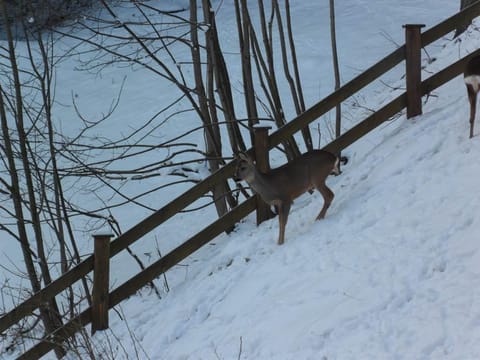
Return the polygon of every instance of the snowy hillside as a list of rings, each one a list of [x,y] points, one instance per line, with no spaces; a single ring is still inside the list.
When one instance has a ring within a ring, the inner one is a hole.
[[[185,263],[186,267],[174,270],[184,274],[185,280],[160,301],[153,296],[143,296],[132,299],[122,306],[129,328],[134,330],[140,358],[166,359],[476,359],[480,357],[480,311],[479,292],[480,254],[478,250],[478,210],[480,198],[476,174],[480,174],[480,137],[468,140],[468,107],[462,78],[457,78],[442,88],[425,104],[423,116],[407,121],[403,115],[346,150],[351,160],[342,176],[328,181],[337,195],[325,221],[315,223],[313,219],[321,205],[321,197],[305,195],[296,202],[289,220],[286,245],[276,246],[277,219],[256,228],[252,217],[238,227],[236,233],[219,238]],[[436,54],[443,62],[453,61],[461,53],[474,49],[480,37],[469,33],[462,44],[448,44]],[[112,330],[122,332],[125,323],[117,319]]]
[[[478,359],[480,355],[480,253],[478,249],[479,201],[477,176],[480,172],[480,137],[468,140],[468,108],[462,81],[459,77],[435,93],[438,97],[430,99],[424,109],[424,116],[408,121],[402,116],[349,149],[351,161],[340,178],[331,178],[329,183],[337,195],[325,220],[316,224],[313,220],[321,205],[321,197],[305,195],[297,201],[289,218],[286,245],[276,246],[277,224],[276,219],[255,228],[253,216],[238,227],[236,233],[221,237],[186,263],[187,268],[175,270],[184,274],[185,280],[160,301],[153,296],[136,297],[122,305],[122,310],[141,347],[140,358],[163,359]],[[116,318],[112,329],[131,339],[125,329],[126,323]],[[133,347],[126,339],[128,353],[132,356]]]
[[[241,222],[231,235],[222,235],[165,275],[171,290],[160,299],[147,288],[109,313],[111,329],[105,333],[117,339],[108,343],[103,333],[96,333],[94,340],[116,359],[188,360],[205,359],[279,360],[410,359],[480,359],[480,256],[478,240],[480,197],[479,187],[480,163],[480,119],[475,138],[468,140],[468,103],[463,79],[458,77],[433,93],[424,104],[423,115],[407,121],[403,113],[345,150],[350,160],[341,177],[329,177],[328,183],[336,196],[324,221],[313,221],[323,202],[319,193],[302,195],[291,208],[284,246],[276,246],[278,223],[276,218],[256,227],[253,214]],[[422,1],[401,0],[393,2],[351,0],[337,2],[337,36],[344,83],[403,43],[403,23],[425,23],[429,27],[457,11],[457,1],[437,0]],[[308,105],[312,104],[331,91],[333,80],[325,75],[330,73],[327,2],[312,1],[292,2],[292,12]],[[376,108],[399,93],[392,89],[403,86],[402,69],[396,68],[387,78],[387,87],[379,84],[363,92],[344,108],[345,128],[365,117],[369,108]],[[480,41],[480,33],[472,27],[459,42],[450,41],[452,36],[435,43],[427,52],[437,60],[425,66],[424,77],[477,48]],[[189,233],[211,221],[212,211],[181,215],[149,237],[161,245],[163,253],[185,239]],[[126,120],[158,100],[151,94],[155,85],[144,86],[146,78],[140,73],[130,81],[126,97],[132,100],[118,118]],[[83,102],[96,99],[90,111],[101,108],[100,88],[91,89],[88,76],[66,71],[62,81],[76,88]],[[137,272],[137,267],[126,267],[123,256],[112,262],[112,287],[125,281],[126,274]],[[219,1],[219,26],[233,30],[232,3]],[[118,83],[128,69],[109,69],[96,83]],[[118,214],[130,226],[147,213]],[[233,48],[235,41],[226,30],[222,43]],[[285,161],[279,154],[271,154],[274,165]],[[241,74],[232,61],[232,68],[239,82]],[[164,279],[158,279],[160,288]]]

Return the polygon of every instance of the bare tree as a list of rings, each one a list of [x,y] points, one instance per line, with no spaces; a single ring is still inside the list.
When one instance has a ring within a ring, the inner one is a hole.
[[[250,41],[251,25],[248,19],[248,12],[246,0],[235,0],[235,7],[237,24],[238,30],[237,29],[241,57],[244,98],[249,128],[252,129],[254,125],[258,123],[259,121],[254,83],[252,71],[252,66]],[[253,132],[250,132],[251,145],[254,143]]]
[[[228,70],[218,38],[215,14],[209,1],[202,1],[203,19],[199,20],[196,13],[197,1],[190,2],[190,17],[186,18],[177,12],[166,12],[147,3],[136,2],[125,5],[136,8],[139,15],[136,22],[122,20],[112,7],[105,1],[101,1],[109,16],[90,17],[87,21],[79,20],[78,24],[95,36],[95,42],[87,38],[77,38],[100,51],[93,62],[85,63],[85,69],[100,69],[113,63],[127,63],[139,66],[176,85],[181,94],[183,104],[188,103],[201,121],[205,134],[205,155],[211,171],[215,171],[223,163],[221,131],[225,129],[233,153],[243,151],[246,147],[240,128],[241,120],[237,118],[233,97],[233,89],[230,83]],[[246,0],[236,1],[237,16],[243,69],[245,108],[250,131],[259,118],[257,107],[261,97],[255,84],[259,84],[268,108],[260,103],[279,127],[286,123],[280,91],[278,87],[276,63],[273,54],[274,31],[280,33],[283,66],[285,77],[288,81],[297,115],[305,110],[295,49],[288,2],[284,7],[287,15],[286,28],[277,1],[272,1],[270,17],[267,21],[265,8],[262,1],[258,3],[262,36],[258,39],[251,21]],[[236,202],[230,195],[228,185],[224,184],[222,189],[212,194],[219,215],[224,214],[228,206],[235,206]],[[288,157],[293,158],[299,154],[298,146],[292,138],[283,144]],[[174,49],[183,46],[190,48],[191,59],[179,59]],[[151,16],[152,12],[156,12],[172,21],[159,23]],[[303,132],[307,149],[312,147],[311,137],[307,127]],[[194,83],[184,74],[190,63],[194,74]],[[76,36],[57,30],[68,36]],[[203,40],[199,33],[205,34]],[[292,73],[289,63],[294,67]]]
[[[214,19],[211,13],[209,12],[210,6],[207,6],[204,15],[208,29],[206,32],[207,52],[206,87],[204,84],[204,79],[200,49],[200,43],[198,37],[198,27],[199,21],[197,15],[197,4],[196,0],[190,0],[191,43],[192,65],[194,69],[195,85],[201,118],[205,126],[205,133],[207,157],[210,165],[210,171],[217,171],[221,165],[220,161],[222,152],[221,145],[221,135],[216,107],[214,79],[218,77],[219,68],[215,68],[215,61],[219,55],[216,55],[217,47],[215,41],[215,30]],[[221,183],[214,186],[212,191],[218,215],[221,216],[228,211],[224,195],[228,194],[228,184]],[[233,108],[229,107],[225,112],[230,118],[233,117]],[[232,103],[226,103],[226,106],[232,106]],[[232,145],[236,144],[235,139]]]
[[[8,46],[6,50],[6,56],[10,65],[10,81],[12,85],[11,93],[7,92],[5,88],[0,87],[0,114],[2,125],[2,132],[5,144],[4,153],[10,177],[7,187],[10,191],[13,204],[14,213],[12,214],[16,221],[17,227],[17,238],[20,242],[28,275],[33,291],[37,293],[41,288],[40,276],[47,286],[51,281],[51,277],[46,254],[39,209],[34,182],[35,176],[31,161],[31,145],[27,133],[25,122],[25,117],[27,113],[23,95],[23,88],[20,76],[12,31],[5,1],[0,0],[0,9],[4,23]],[[56,302],[53,298],[40,308],[40,315],[47,332],[52,332],[62,324],[59,309]],[[40,271],[39,275],[33,261],[33,257],[26,224],[30,224],[33,231],[36,246],[35,253],[35,260],[39,265]],[[14,144],[11,138],[8,117],[9,113],[13,115],[15,124],[14,131],[18,137]],[[65,354],[61,348],[56,348],[56,353],[59,358]],[[23,190],[19,174],[23,174],[24,186]],[[29,214],[29,218],[25,213],[24,208]]]
[[[262,0],[258,2],[259,24],[253,24],[251,15],[252,7],[244,0],[235,1],[237,24],[239,35],[246,108],[250,118],[257,118],[257,103],[262,92],[266,104],[260,103],[279,128],[287,123],[284,108],[284,102],[278,84],[279,79],[283,77],[288,83],[292,102],[297,115],[303,113],[306,108],[303,95],[293,33],[289,1],[285,1],[285,10],[281,11],[278,0],[272,0],[269,5],[270,12],[267,17],[267,7]],[[292,137],[282,143],[288,158],[292,159],[300,153],[298,146]],[[306,148],[310,151],[313,147],[310,131],[307,126],[302,132]],[[274,47],[276,37],[280,44],[280,59],[276,59]],[[261,35],[257,34],[256,28],[260,28]],[[283,72],[279,72],[280,65]],[[259,85],[260,91],[255,88]]]
[[[334,75],[335,86],[335,90],[338,90],[340,87],[340,76],[338,56],[337,49],[336,32],[335,13],[335,0],[329,0],[330,14],[330,27],[331,39],[332,55]],[[335,137],[338,138],[341,134],[341,104],[339,103],[336,107],[335,112],[336,110],[335,133]],[[342,156],[339,152],[338,157]]]
[[[258,1],[258,7],[262,37],[264,48],[261,47],[250,16],[246,18],[249,23],[252,52],[255,63],[260,84],[269,105],[269,110],[278,128],[286,124],[285,115],[279,89],[274,58],[273,43],[273,26],[275,15],[274,8],[272,7],[268,22],[266,16],[266,12],[263,0]],[[283,142],[283,145],[288,158],[292,159],[298,156],[300,153],[298,146],[293,138],[291,138]]]
[[[288,0],[285,1],[285,8],[287,23],[286,23],[288,42],[288,46],[285,37],[285,33],[281,11],[277,0],[272,3],[276,16],[279,36],[281,48],[282,60],[285,78],[287,79],[290,89],[292,98],[297,116],[306,110],[301,83],[297,60],[295,45],[293,37],[290,10],[290,5]],[[313,150],[313,146],[311,134],[308,126],[301,130],[302,132],[307,150]],[[291,75],[289,64],[291,62],[293,68],[294,76]],[[288,50],[290,50],[290,54],[287,54]]]
[[[0,0],[2,15],[7,30],[8,46],[0,49],[0,54],[6,61],[0,83],[0,123],[1,127],[0,162],[3,171],[0,176],[0,231],[20,243],[32,294],[50,283],[55,274],[64,273],[80,260],[74,221],[90,221],[88,230],[108,224],[117,235],[121,233],[115,214],[115,208],[136,206],[155,211],[144,199],[171,186],[200,181],[195,169],[205,164],[212,173],[225,165],[224,150],[235,154],[248,148],[243,136],[250,135],[262,112],[279,127],[288,122],[283,107],[291,100],[297,115],[305,110],[288,0],[283,9],[277,0],[248,5],[246,0],[235,0],[243,84],[244,110],[234,98],[237,91],[231,83],[228,66],[219,36],[218,19],[210,0],[190,0],[190,11],[164,11],[148,2],[119,0],[115,6],[105,0],[99,2],[99,12],[88,12],[69,27],[54,27],[48,34],[42,31],[46,25],[34,16],[31,22],[19,21],[16,26],[22,26],[22,42],[14,42],[12,16],[4,0]],[[63,58],[54,52],[55,39],[65,37],[79,41],[68,51],[84,60],[81,65],[85,71],[98,72],[109,66],[130,66],[150,71],[156,81],[167,81],[175,86],[176,92],[169,103],[160,105],[156,113],[117,136],[97,136],[96,131],[105,122],[112,118],[121,99],[123,83],[105,114],[97,118],[85,115],[76,97],[72,95],[73,116],[82,126],[77,133],[62,134],[56,126],[55,75],[57,63]],[[52,331],[64,321],[71,319],[89,301],[88,278],[80,286],[71,288],[46,304],[29,320],[27,332],[33,337]],[[212,186],[210,199],[220,217],[238,203],[227,182]],[[160,176],[169,178],[166,182],[135,194],[125,188],[125,184]],[[83,189],[89,185],[97,201],[85,205],[69,200],[71,192]],[[169,138],[158,141],[157,131],[168,121],[175,121],[180,130]],[[301,152],[293,137],[281,144],[289,159],[295,157]],[[197,128],[183,128],[180,119],[186,115],[199,120]],[[129,6],[136,17],[123,18],[116,6]],[[197,131],[205,137],[203,147],[191,140],[190,135]],[[309,150],[313,145],[307,127],[303,132],[305,145]],[[258,10],[260,21],[254,25],[249,14]],[[280,79],[288,82],[288,90],[281,92]],[[281,57],[275,58],[275,47],[279,40]],[[24,2],[31,7],[41,3],[32,0]],[[238,113],[247,113],[247,119],[238,119]],[[109,192],[106,196],[96,195],[97,191]],[[140,257],[135,257],[139,267],[143,266]],[[19,43],[26,51],[19,55]],[[62,356],[62,350],[57,348],[57,355]]]

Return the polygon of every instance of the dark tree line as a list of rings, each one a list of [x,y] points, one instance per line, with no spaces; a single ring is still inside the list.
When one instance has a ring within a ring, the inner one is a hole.
[[[82,10],[95,4],[95,0],[5,0],[6,9],[8,14],[9,20],[18,30],[19,23],[25,23],[30,27],[47,28],[57,25],[80,14]],[[5,25],[4,21],[1,22]]]

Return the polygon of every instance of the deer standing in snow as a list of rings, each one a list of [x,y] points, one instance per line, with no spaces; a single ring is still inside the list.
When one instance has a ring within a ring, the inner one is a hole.
[[[339,175],[339,163],[340,159],[332,153],[322,150],[314,150],[304,154],[288,163],[280,167],[271,170],[265,173],[259,171],[252,160],[246,154],[240,154],[237,158],[237,165],[234,176],[235,180],[245,180],[257,194],[259,194],[265,202],[271,206],[275,206],[279,216],[279,230],[278,245],[284,244],[285,230],[291,205],[294,199],[306,192],[315,188],[322,194],[324,201],[323,207],[318,215],[316,219],[323,219],[334,197],[334,193],[326,186],[325,181],[329,174]],[[342,157],[342,162],[346,163],[347,159]]]
[[[470,138],[473,138],[473,133],[476,109],[477,95],[480,89],[480,56],[476,56],[469,60],[466,66],[464,73],[464,80],[467,88],[470,105]]]

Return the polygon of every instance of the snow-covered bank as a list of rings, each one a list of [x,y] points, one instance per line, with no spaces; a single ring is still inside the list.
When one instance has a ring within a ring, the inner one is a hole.
[[[147,290],[123,303],[120,314],[111,310],[111,329],[120,340],[113,347],[115,359],[327,359],[480,359],[480,255],[478,248],[479,205],[478,180],[480,173],[480,129],[472,140],[468,139],[468,104],[463,80],[458,77],[433,93],[424,104],[424,115],[407,121],[402,114],[345,150],[350,159],[342,176],[329,178],[328,182],[336,196],[325,220],[313,221],[323,203],[320,194],[304,195],[295,202],[289,218],[284,246],[276,246],[277,218],[255,227],[253,214],[241,223],[231,235],[222,235],[167,274],[171,289],[161,300]],[[416,2],[402,0],[392,5],[384,1],[350,1],[337,4],[339,46],[344,80],[349,79],[391,51],[395,42],[403,42],[401,24],[423,22],[431,26],[454,12],[459,5],[437,1]],[[301,65],[310,104],[330,91],[328,45],[327,31],[316,37],[316,25],[326,27],[327,6],[305,1],[292,6],[301,59],[308,59]],[[471,30],[457,44],[445,38],[428,51],[437,60],[425,68],[424,77],[478,47],[479,33]],[[182,239],[192,229],[211,222],[211,213],[183,214],[148,237],[157,240],[163,250]],[[382,92],[377,88],[363,94],[358,103],[373,108],[395,94],[386,86]],[[233,17],[225,15],[223,43],[235,47]],[[129,271],[120,258],[114,260],[112,278],[116,287]],[[346,107],[345,115],[356,121],[367,113],[366,109]],[[218,10],[222,13],[232,13],[231,3],[223,2]],[[137,92],[143,89],[151,95],[152,88],[138,85],[129,89]],[[404,84],[394,72],[390,77],[395,85]],[[240,69],[231,68],[240,80]],[[282,157],[274,157],[273,162],[283,162]],[[145,80],[139,73],[136,81]],[[319,17],[308,16],[318,11]],[[143,247],[134,249],[141,254]],[[102,333],[95,337],[101,342]],[[131,214],[120,214],[126,219]]]

